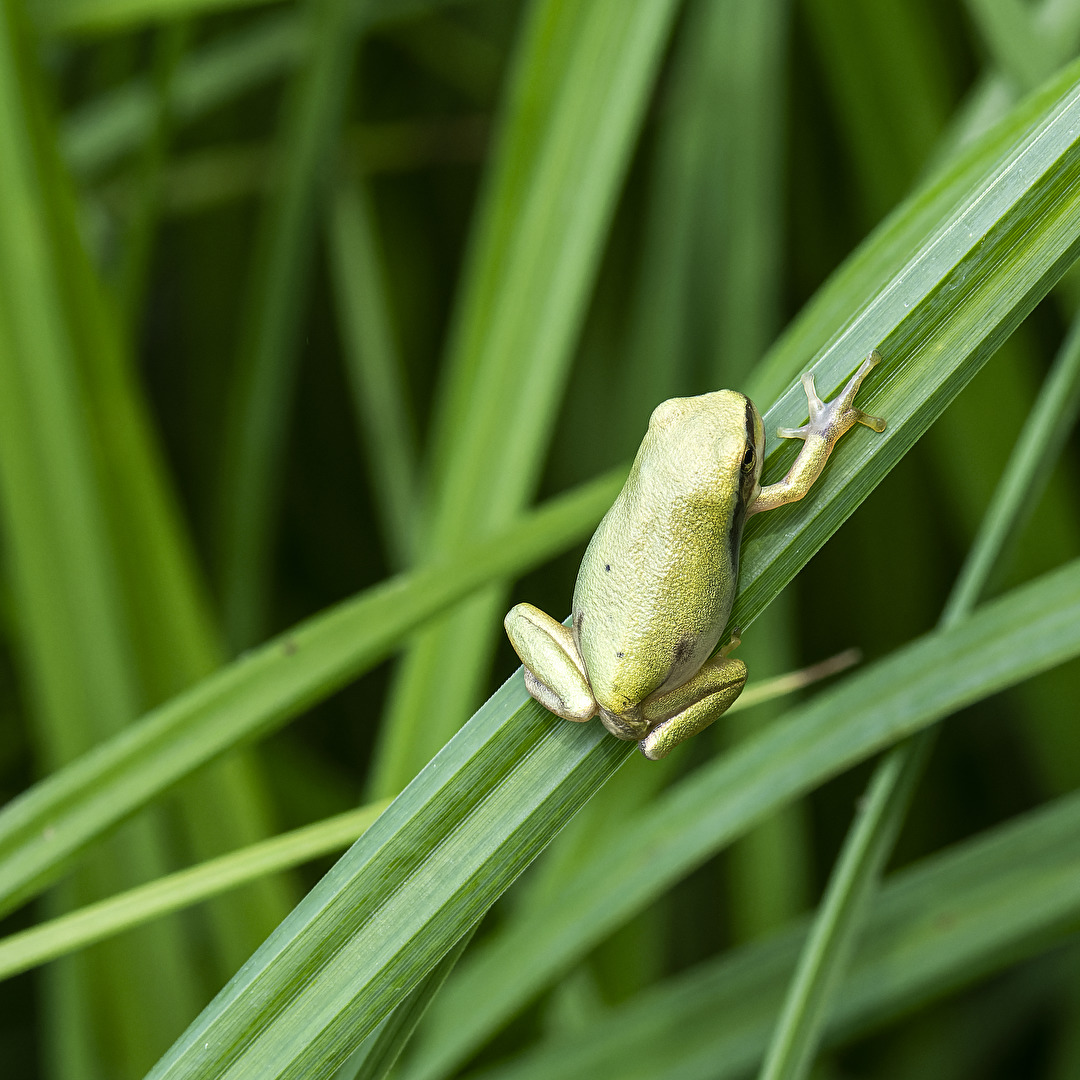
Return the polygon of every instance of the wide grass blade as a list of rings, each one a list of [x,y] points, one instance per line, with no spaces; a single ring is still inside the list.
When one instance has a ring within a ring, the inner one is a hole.
[[[466,931],[601,782],[634,750],[604,735],[600,726],[558,723],[530,700],[515,677],[455,737],[314,890],[207,1009],[154,1071],[155,1077],[210,1077],[228,1067],[228,1076],[296,1076],[337,1066]],[[962,706],[1080,652],[1080,564],[1075,563],[980,610],[956,630],[930,635],[812,702],[693,776],[627,825],[562,897],[560,920],[538,911],[499,950],[483,949],[468,966],[468,976],[440,995],[438,1053],[408,1075],[440,1075],[490,1029],[495,1012],[505,1017],[529,993],[648,898],[778,806],[895,740]]]
[[[110,538],[108,513],[95,470],[101,465],[87,405],[86,375],[79,364],[81,297],[72,289],[82,254],[42,104],[37,54],[24,30],[15,3],[0,5],[0,435],[0,501],[3,505],[7,571],[20,614],[19,651],[38,746],[46,768],[66,763],[121,729],[140,712],[142,686],[131,640],[119,562]],[[143,929],[138,945],[104,949],[53,975],[69,1007],[96,1012],[94,1026],[65,1044],[84,1060],[110,1056],[123,1076],[138,1073],[177,1028],[198,997],[196,970],[174,922]],[[160,815],[138,819],[70,885],[67,898],[94,899],[105,883],[114,888],[160,874],[167,868],[168,842]],[[51,1016],[50,1029],[74,1034],[69,1011]]]
[[[840,386],[852,366],[851,358],[877,347],[884,358],[881,392],[864,392],[868,407],[887,417],[890,425],[882,436],[853,437],[846,448],[851,466],[859,469],[856,487],[863,496],[961,389],[1009,332],[1070,266],[1077,251],[1080,191],[1073,178],[1080,146],[1075,140],[1080,112],[1079,65],[1073,64],[1048,86],[1019,107],[940,179],[913,196],[851,260],[868,272],[857,284],[844,267],[826,287],[824,304],[865,294],[871,281],[877,291],[830,342],[813,366],[819,391]],[[756,600],[759,587],[776,594],[774,553],[763,514],[750,521],[742,548],[740,592],[731,622],[746,628],[762,605]],[[816,551],[815,531],[834,527],[831,487],[840,480],[838,472],[826,472],[808,499],[822,511],[811,516],[787,508],[776,512],[791,524],[786,549]],[[809,321],[779,344],[752,382],[767,387],[804,365],[795,347],[812,343],[804,337]],[[800,423],[806,414],[801,388],[791,385],[768,414],[767,434],[778,417],[785,426]],[[911,232],[931,207],[941,214],[945,195],[960,200],[956,209],[941,216],[920,239]],[[790,459],[791,448],[773,448],[768,461]],[[888,280],[877,275],[891,263],[898,268]],[[824,330],[823,306],[810,316]],[[907,257],[901,261],[901,236],[906,238]],[[763,542],[771,554],[763,560]]]

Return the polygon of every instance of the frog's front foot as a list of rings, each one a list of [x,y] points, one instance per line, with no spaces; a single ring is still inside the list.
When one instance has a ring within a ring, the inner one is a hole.
[[[579,722],[588,720],[597,714],[597,706],[570,631],[567,627],[531,604],[519,603],[505,616],[504,625],[511,643],[523,664],[526,687],[533,698],[550,711],[566,719]]]
[[[856,424],[862,424],[880,433],[887,427],[884,419],[867,413],[853,406],[854,399],[865,377],[882,358],[875,349],[866,358],[841,392],[831,402],[823,402],[817,394],[812,373],[802,375],[802,382],[808,401],[809,422],[798,428],[780,428],[777,433],[784,438],[804,439],[804,445],[788,473],[781,481],[760,489],[747,509],[747,516],[776,508],[803,498],[821,473],[836,442]]]
[[[860,423],[880,433],[886,429],[886,421],[854,407],[854,399],[863,381],[872,368],[882,361],[876,349],[871,351],[841,392],[830,403],[823,402],[816,393],[813,373],[806,373],[800,378],[808,399],[809,413],[809,423],[797,429],[781,428],[777,432],[780,437],[805,439],[816,438],[828,444],[829,451],[838,439],[856,423]]]

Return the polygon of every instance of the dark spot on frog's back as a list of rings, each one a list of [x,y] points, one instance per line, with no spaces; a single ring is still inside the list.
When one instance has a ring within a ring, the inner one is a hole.
[[[692,636],[686,635],[677,642],[674,649],[672,657],[672,666],[676,667],[686,660],[691,654],[694,647],[694,640]]]
[[[610,572],[611,570],[611,565],[609,564],[605,564],[605,571]]]

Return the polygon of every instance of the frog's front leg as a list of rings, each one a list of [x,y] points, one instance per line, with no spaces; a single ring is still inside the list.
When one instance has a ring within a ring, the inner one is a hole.
[[[570,630],[564,625],[531,604],[519,603],[505,616],[504,624],[508,637],[523,664],[526,687],[533,698],[550,711],[572,721],[585,721],[596,715],[597,706]]]
[[[644,755],[651,760],[663,758],[677,745],[708,727],[726,711],[741,693],[747,677],[747,670],[743,661],[726,657],[726,648],[706,663],[688,682],[658,698],[648,700],[641,706],[645,718],[655,725],[639,744]]]
[[[854,407],[853,401],[864,378],[881,359],[880,354],[873,349],[840,393],[829,403],[822,402],[815,390],[813,374],[803,374],[802,381],[809,405],[809,423],[798,429],[778,429],[780,437],[804,439],[804,446],[784,479],[761,490],[748,508],[747,516],[776,508],[802,498],[819,476],[835,443],[858,422],[880,433],[886,426],[886,421]]]

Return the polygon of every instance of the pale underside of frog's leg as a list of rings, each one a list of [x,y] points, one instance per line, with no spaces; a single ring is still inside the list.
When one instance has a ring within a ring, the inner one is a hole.
[[[747,515],[763,512],[801,499],[808,491],[820,474],[836,442],[858,422],[879,433],[887,426],[884,419],[867,414],[852,404],[864,378],[882,358],[875,349],[869,355],[841,392],[830,402],[822,402],[816,392],[813,375],[809,372],[801,377],[808,401],[810,421],[799,429],[778,429],[779,437],[804,439],[804,445],[784,480],[762,489],[747,510]]]
[[[658,698],[647,700],[641,707],[646,719],[655,724],[639,745],[644,755],[653,761],[666,756],[674,747],[705,729],[727,710],[740,694],[746,681],[747,671],[743,661],[718,654],[704,664],[697,674],[686,683]]]
[[[515,606],[505,617],[504,624],[508,637],[524,666],[525,685],[531,696],[547,709],[559,716],[577,722],[588,720],[596,714],[597,706],[572,637],[570,629],[533,605],[523,603]]]

